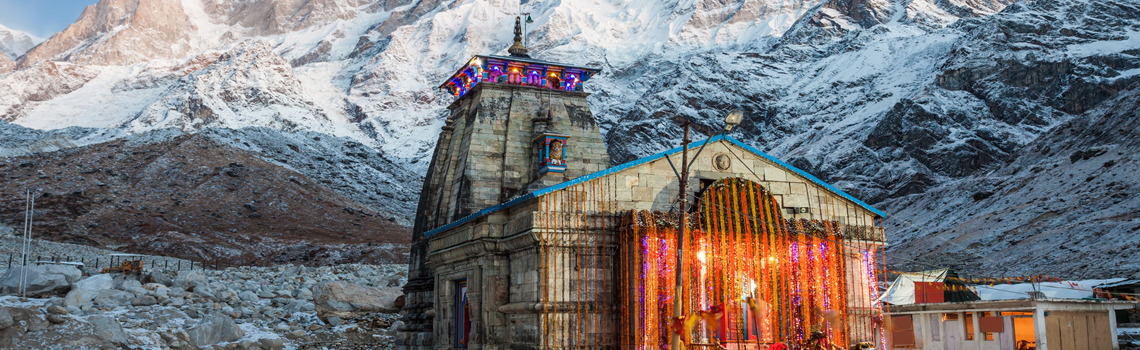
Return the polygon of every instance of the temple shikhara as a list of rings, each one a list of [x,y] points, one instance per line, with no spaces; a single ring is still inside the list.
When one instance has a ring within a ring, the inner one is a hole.
[[[687,145],[690,158],[688,207],[681,207],[677,172],[682,162],[682,147],[614,166],[587,102],[586,84],[599,69],[530,59],[516,18],[515,39],[508,56],[483,55],[472,58],[440,87],[455,96],[426,177],[416,215],[403,327],[397,339],[399,349],[669,349],[672,334],[680,334],[686,349],[848,349],[854,347],[886,348],[887,334],[876,281],[884,237],[881,212],[808,173],[724,134]],[[678,268],[683,287],[680,318],[673,318]],[[679,243],[677,216],[684,212],[691,218]],[[683,251],[681,267],[676,265],[678,251]]]

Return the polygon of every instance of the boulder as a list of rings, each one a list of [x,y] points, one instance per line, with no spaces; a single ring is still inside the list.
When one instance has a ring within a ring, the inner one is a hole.
[[[280,350],[285,348],[284,340],[280,338],[263,338],[258,341],[259,346],[267,350]]]
[[[66,292],[71,285],[82,277],[82,273],[75,266],[65,265],[43,265],[41,266],[28,266],[26,276],[27,289],[25,289],[28,296],[46,296]],[[14,295],[18,293],[20,284],[21,274],[25,267],[16,266],[7,270],[0,278],[0,293]]]
[[[143,286],[146,288],[149,294],[162,299],[170,297],[171,289],[165,286],[160,284],[151,283]]]
[[[96,315],[88,318],[88,321],[94,326],[94,334],[106,341],[120,345],[126,345],[129,340],[124,332],[120,323],[112,317],[104,315]]]
[[[294,331],[286,334],[286,338],[287,338],[291,340],[297,340],[304,337],[305,333],[303,330],[296,330]]]
[[[237,296],[243,301],[254,303],[257,303],[260,299],[257,295],[257,294],[251,291],[243,291]]]
[[[187,331],[189,338],[189,342],[193,345],[199,347],[203,347],[219,343],[236,341],[244,337],[245,333],[242,329],[237,326],[230,317],[219,314],[212,314],[202,318],[197,326]]]
[[[384,334],[387,335],[391,337],[396,337],[400,328],[404,326],[405,324],[402,320],[398,320],[391,324],[391,325],[388,329],[384,331]]]
[[[86,278],[72,285],[71,291],[65,296],[63,305],[66,307],[74,306],[82,309],[90,306],[91,301],[98,295],[100,291],[112,288],[113,284],[113,279],[111,275],[107,274],[101,274]]]
[[[123,279],[122,281],[118,282],[115,288],[121,290],[125,291],[129,291],[134,288],[142,288],[142,283],[137,280],[131,279]]]
[[[207,283],[206,277],[202,273],[195,271],[181,271],[172,282],[172,287],[178,287],[188,291],[195,291],[194,288],[200,286],[205,286]]]
[[[56,305],[51,305],[46,308],[46,312],[50,314],[59,315],[67,315],[68,311],[63,307]]]
[[[7,329],[15,324],[15,321],[12,315],[5,309],[0,309],[0,330]]]
[[[158,303],[156,298],[148,295],[149,296],[144,296],[131,299],[130,304],[133,306],[152,306]]]
[[[143,276],[143,283],[153,283],[160,284],[166,286],[171,286],[174,280],[166,274],[159,271],[152,271]]]
[[[50,325],[45,319],[40,311],[26,308],[14,307],[4,307],[0,309],[0,313],[6,314],[11,318],[13,322],[5,332],[14,332],[18,333],[29,332],[38,332],[48,328]],[[0,348],[5,348],[2,344]]]
[[[60,315],[54,314],[47,314],[46,319],[50,322],[54,324],[62,324],[67,322],[66,318]]]
[[[337,281],[338,282],[322,282],[312,287],[313,299],[318,317],[323,321],[327,321],[328,317],[336,316],[343,319],[352,318],[359,314],[376,312],[394,313],[400,311],[394,304],[397,297],[403,294],[401,288],[389,287],[378,288]]]
[[[99,292],[94,299],[94,304],[102,308],[110,308],[112,309],[117,307],[130,305],[130,301],[134,298],[134,294],[120,290],[110,289],[99,291]]]
[[[311,300],[313,295],[311,289],[307,288],[300,288],[293,291],[293,297],[300,300]]]

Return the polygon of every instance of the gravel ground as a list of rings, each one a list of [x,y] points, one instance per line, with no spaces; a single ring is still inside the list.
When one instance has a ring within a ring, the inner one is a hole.
[[[371,349],[389,350],[394,347],[396,330],[402,325],[395,313],[362,313],[343,319],[329,318],[327,322],[319,318],[313,290],[321,283],[348,283],[370,288],[397,289],[406,283],[407,264],[380,265],[346,264],[316,268],[288,265],[268,267],[242,267],[213,270],[182,271],[170,276],[156,277],[148,272],[139,277],[146,283],[119,274],[91,276],[88,280],[105,279],[113,288],[95,290],[83,285],[85,280],[72,284],[72,293],[45,298],[21,298],[0,295],[0,313],[16,317],[20,332],[4,332],[5,325],[0,321],[0,348],[100,349],[115,348],[187,350],[196,340],[198,348],[212,350]],[[88,301],[69,301],[78,290],[91,292],[95,299]],[[52,315],[50,308],[55,308],[59,315]],[[114,331],[110,333],[100,331],[100,327]]]

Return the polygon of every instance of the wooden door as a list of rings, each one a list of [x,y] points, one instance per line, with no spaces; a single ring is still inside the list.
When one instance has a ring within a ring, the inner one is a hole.
[[[963,336],[961,322],[960,320],[947,320],[943,322],[944,329],[943,334],[945,342],[946,350],[962,350],[962,338]]]
[[[1069,312],[1049,311],[1045,317],[1046,329],[1046,336],[1049,350],[1092,350],[1103,349],[1108,350],[1112,349],[1108,312]]]

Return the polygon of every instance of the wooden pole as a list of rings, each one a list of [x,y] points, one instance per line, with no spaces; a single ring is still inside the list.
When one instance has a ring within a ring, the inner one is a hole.
[[[682,143],[682,168],[679,181],[680,197],[681,204],[680,211],[680,216],[676,236],[676,247],[677,251],[675,269],[675,285],[673,317],[676,322],[682,316],[683,296],[684,291],[682,270],[683,264],[683,253],[684,231],[688,225],[687,206],[687,196],[686,196],[689,165],[687,148],[690,141],[690,122],[686,119],[682,124],[684,131]],[[672,350],[681,350],[681,336],[675,332],[672,336]]]

